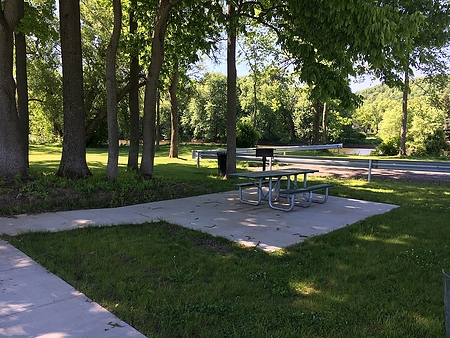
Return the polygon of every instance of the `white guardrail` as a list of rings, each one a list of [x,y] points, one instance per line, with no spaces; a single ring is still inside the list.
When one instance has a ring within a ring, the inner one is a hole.
[[[308,165],[364,169],[368,169],[368,181],[370,182],[372,173],[372,169],[378,169],[396,171],[419,171],[445,173],[450,173],[450,162],[433,162],[406,160],[385,160],[363,159],[343,159],[323,157],[302,156],[286,155],[286,152],[292,151],[305,150],[337,149],[342,148],[342,144],[329,145],[274,147],[274,157],[269,159],[269,169],[273,163]],[[239,160],[253,162],[258,162],[262,159],[255,156],[256,148],[241,148],[236,150],[236,159]],[[217,152],[226,151],[226,149],[221,149],[217,150],[192,150],[192,158],[197,160],[197,167],[200,167],[200,158],[210,159],[217,158]]]

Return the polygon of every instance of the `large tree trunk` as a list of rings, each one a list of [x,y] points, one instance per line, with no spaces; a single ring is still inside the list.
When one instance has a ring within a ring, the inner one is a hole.
[[[29,166],[29,121],[28,98],[27,68],[26,43],[25,34],[21,32],[15,32],[15,41],[16,71],[17,93],[17,97],[19,120],[21,135],[22,146],[25,151],[27,167]],[[19,9],[19,15],[21,19],[24,17],[24,2],[22,1],[18,1]]]
[[[320,132],[319,134],[320,116],[320,107],[321,105],[319,101],[315,101],[313,104],[313,123],[312,138],[311,142],[314,146],[315,145],[319,144],[319,138]]]
[[[117,97],[116,74],[116,55],[121,31],[122,17],[122,8],[120,0],[113,0],[114,20],[114,27],[110,42],[107,49],[106,72],[107,109],[108,135],[108,159],[106,171],[106,176],[108,180],[113,180],[117,179],[119,150],[118,124],[117,113]]]
[[[237,76],[236,67],[236,27],[235,22],[237,19],[235,16],[235,8],[230,3],[228,6],[227,21],[228,31],[227,54],[227,131],[227,144],[226,175],[231,174],[236,172],[236,109],[237,102],[236,91]]]
[[[69,178],[82,178],[91,175],[86,160],[85,129],[84,97],[83,86],[82,52],[81,47],[80,12],[79,0],[59,0],[61,52],[62,56],[63,88],[64,137],[62,155],[57,175]]]
[[[174,63],[173,72],[169,89],[171,105],[171,136],[170,145],[169,158],[178,158],[178,107],[177,94],[179,69],[178,60]]]
[[[13,40],[13,32],[19,23],[23,4],[23,0],[5,0],[0,7],[0,101],[0,175],[11,177],[17,175],[25,175],[27,167],[27,151],[24,145],[16,103],[15,89],[15,84],[13,76],[13,51],[14,47]]]
[[[127,168],[129,170],[138,170],[139,144],[140,137],[139,136],[139,74],[140,70],[138,56],[134,54],[131,56],[130,69],[130,81],[129,100],[130,122],[130,143]],[[135,34],[138,26],[134,13],[137,4],[137,0],[133,0],[131,4],[130,15],[130,35]]]
[[[152,178],[154,167],[155,143],[156,135],[155,129],[156,121],[156,105],[158,84],[164,58],[164,41],[166,29],[170,11],[180,0],[159,0],[158,9],[153,29],[152,40],[152,53],[151,60],[148,72],[144,103],[143,132],[143,146],[140,170],[147,177]]]
[[[399,155],[402,156],[406,156],[406,140],[407,128],[408,108],[408,104],[409,82],[409,75],[408,68],[410,67],[405,67],[405,72],[404,83],[405,87],[403,91],[402,110],[402,120],[400,136],[400,144]]]

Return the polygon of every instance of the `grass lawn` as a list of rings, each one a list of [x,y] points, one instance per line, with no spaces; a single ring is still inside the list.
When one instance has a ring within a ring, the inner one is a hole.
[[[406,182],[329,179],[333,186],[330,195],[396,204],[401,206],[386,214],[374,216],[328,234],[309,238],[304,242],[273,253],[242,247],[233,242],[163,222],[97,228],[93,227],[57,233],[33,233],[4,238],[51,271],[149,337],[434,337],[445,336],[442,269],[450,271],[449,245],[450,185],[425,184]],[[83,185],[90,185],[91,196],[122,189],[122,196],[137,196],[128,192],[143,183],[142,193],[152,197],[151,189],[160,189],[158,196],[171,199],[169,175],[182,185],[182,195],[232,190],[232,183],[217,177],[217,162],[202,160],[202,168],[196,168],[195,161],[190,158],[190,150],[186,145],[180,159],[169,160],[164,156],[165,148],[156,159],[154,186],[141,181],[138,175],[122,171],[117,182],[112,183],[103,178],[106,155],[97,150],[87,157],[94,176],[82,182],[66,182],[66,190],[89,192]],[[47,187],[42,192],[51,190],[51,184],[64,184],[49,173],[56,171],[59,155],[52,169],[50,156],[41,156],[31,159],[35,172],[34,188]],[[124,198],[122,205],[135,203]],[[53,195],[49,192],[48,203]]]

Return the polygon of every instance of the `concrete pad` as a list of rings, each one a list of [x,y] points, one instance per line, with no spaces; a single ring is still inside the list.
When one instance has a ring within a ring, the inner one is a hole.
[[[56,276],[47,271],[27,256],[6,242],[0,240],[0,336],[13,337],[145,337],[127,324],[119,319]]]
[[[20,215],[14,218],[0,218],[0,233],[5,233],[13,235],[27,231],[51,231],[66,230],[88,226],[114,225],[128,223],[138,224],[148,221],[157,221],[162,220],[230,239],[248,246],[257,246],[267,251],[273,251],[302,241],[308,237],[329,232],[353,223],[370,216],[387,212],[396,207],[392,205],[330,196],[325,204],[313,204],[307,208],[295,207],[293,211],[288,212],[278,211],[270,208],[264,200],[258,207],[240,203],[237,191],[226,192],[129,206],[110,209],[98,209],[48,213],[30,216]]]
[[[330,196],[326,204],[318,204],[314,203],[308,208],[295,207],[293,211],[285,212],[272,209],[264,201],[258,206],[253,206],[241,203],[236,191],[228,192],[131,206],[126,208],[138,214],[147,216],[150,221],[164,220],[194,229],[209,233],[216,236],[221,236],[248,246],[257,246],[267,251],[273,251],[302,241],[308,237],[329,232],[373,215],[385,213],[397,206],[393,205],[342,198]]]

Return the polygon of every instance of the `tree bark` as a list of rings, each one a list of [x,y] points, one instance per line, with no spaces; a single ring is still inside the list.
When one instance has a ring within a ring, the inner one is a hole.
[[[179,71],[178,59],[174,64],[170,87],[169,88],[170,97],[171,105],[171,136],[170,145],[169,158],[178,158],[178,107],[177,94]]]
[[[405,87],[403,91],[402,108],[402,120],[400,136],[400,144],[399,155],[402,156],[406,156],[406,140],[407,128],[408,108],[408,104],[409,82],[409,73],[408,71],[409,67],[408,65],[405,69],[404,83]]]
[[[254,103],[253,120],[253,124],[254,128],[257,128],[257,87],[257,78],[256,65],[254,66],[253,77],[253,89]],[[255,62],[256,64],[256,61]]]
[[[160,92],[161,91],[157,90],[156,109],[156,119],[155,138],[155,151],[158,151],[160,148],[160,139],[161,135],[160,130],[161,132],[160,117],[160,112],[161,114],[160,107],[161,109],[160,102],[161,104],[160,96]]]
[[[325,101],[323,105],[322,124],[322,144],[327,144],[327,123],[328,107],[326,102]]]
[[[119,147],[117,108],[117,97],[116,74],[116,55],[121,31],[122,17],[122,8],[120,0],[113,0],[114,20],[114,27],[110,42],[107,49],[106,72],[107,109],[108,135],[108,159],[106,171],[106,175],[107,179],[112,181],[117,178],[118,167]]]
[[[28,98],[27,66],[26,45],[25,34],[22,32],[15,32],[15,41],[16,71],[17,93],[17,99],[19,119],[21,134],[21,141],[23,142],[22,146],[25,152],[27,167],[29,166],[29,121]],[[20,19],[24,18],[24,0],[18,1]]]
[[[319,137],[320,113],[320,107],[321,105],[319,101],[317,101],[313,103],[313,122],[312,139],[311,144],[315,145],[319,144]]]
[[[153,178],[155,148],[155,138],[156,134],[155,130],[156,120],[156,105],[159,76],[161,71],[164,58],[164,41],[170,10],[182,0],[174,0],[171,2],[168,0],[159,0],[157,13],[153,29],[152,38],[152,53],[150,65],[148,71],[144,103],[143,132],[143,146],[141,164],[140,169],[143,175],[149,178]]]
[[[132,55],[130,65],[130,80],[129,99],[130,121],[130,143],[127,168],[129,170],[138,170],[139,144],[140,137],[139,134],[139,71],[140,73],[139,61],[136,53],[132,51]],[[137,30],[138,24],[135,18],[134,11],[137,4],[137,0],[133,0],[131,4],[130,15],[130,35],[133,36]]]
[[[13,76],[13,51],[14,47],[13,38],[13,32],[19,23],[21,15],[21,6],[23,6],[23,0],[4,0],[0,9],[0,103],[0,175],[8,177],[19,175],[25,175],[27,167],[27,153],[23,140],[19,117],[16,104],[15,82]]]
[[[227,125],[226,129],[227,135],[227,156],[226,175],[231,174],[236,172],[236,114],[237,116],[236,107],[237,103],[236,90],[237,77],[236,66],[236,24],[235,9],[232,4],[228,4],[227,23],[228,28],[227,51]]]
[[[62,155],[59,168],[57,172],[58,176],[69,178],[83,178],[91,174],[86,161],[85,126],[82,59],[80,17],[80,9],[79,0],[59,0],[61,49],[62,59],[63,85],[64,134]]]

